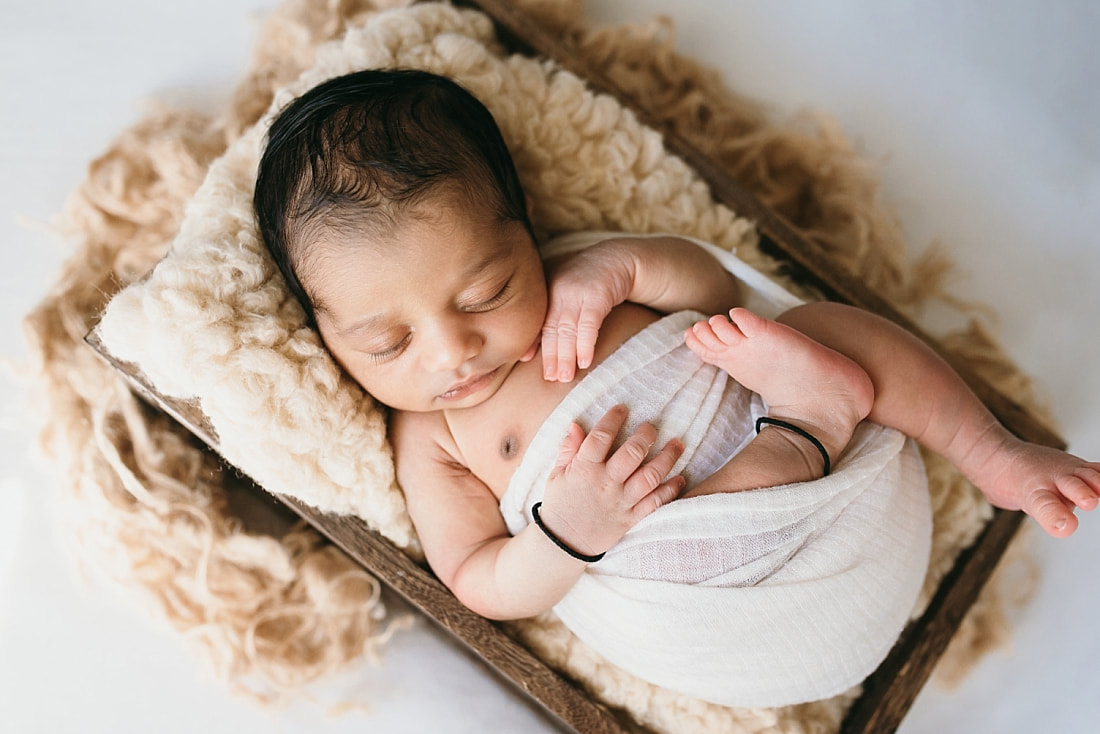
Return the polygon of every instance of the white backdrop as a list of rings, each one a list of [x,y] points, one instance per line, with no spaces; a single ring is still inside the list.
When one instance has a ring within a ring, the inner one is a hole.
[[[607,20],[645,19],[660,11],[676,18],[679,47],[719,68],[733,88],[769,102],[779,118],[809,107],[830,112],[864,152],[881,163],[884,190],[915,246],[940,237],[963,268],[954,292],[990,304],[1000,316],[997,331],[1014,359],[1037,378],[1076,454],[1100,458],[1100,249],[1093,243],[1100,228],[1100,65],[1094,49],[1100,34],[1100,6],[1086,0],[1046,2],[812,3],[590,0],[590,14]],[[16,387],[3,384],[0,538],[0,730],[16,732],[264,732],[552,732],[542,716],[425,623],[395,638],[381,667],[356,670],[322,690],[325,700],[351,694],[373,710],[329,720],[323,706],[300,705],[273,712],[229,696],[192,660],[178,637],[154,624],[111,591],[75,577],[52,529],[52,485],[30,458],[31,436]],[[0,233],[6,266],[0,269],[1,357],[18,361],[26,356],[17,321],[44,293],[70,246],[44,230],[87,165],[151,98],[202,107],[219,105],[246,63],[256,19],[274,0],[199,0],[169,4],[131,0],[2,2],[0,30]],[[1095,622],[1100,603],[1094,571],[1100,552],[1100,517],[1085,516],[1077,536],[1060,542],[1033,534],[1043,577],[1037,599],[1016,616],[1013,649],[989,655],[957,693],[927,688],[900,729],[904,733],[1092,732],[1100,716],[1095,674],[1100,648]]]

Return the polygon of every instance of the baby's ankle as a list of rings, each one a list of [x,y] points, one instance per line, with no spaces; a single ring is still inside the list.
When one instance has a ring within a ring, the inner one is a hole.
[[[994,420],[966,437],[961,430],[945,455],[971,482],[983,490],[995,483],[1011,462],[1015,453],[1014,446],[1024,444]],[[956,444],[965,442],[965,447]]]
[[[807,481],[821,478],[831,472],[833,459],[837,452],[835,448],[831,451],[822,440],[815,435],[816,427],[794,420],[780,419],[768,417],[760,420],[757,426],[759,435],[757,441],[765,442],[785,464],[792,478],[788,482]]]
[[[765,428],[771,427],[791,434],[785,438],[792,439],[795,446],[812,465],[813,459],[809,455],[815,451],[820,460],[822,469],[821,476],[826,476],[831,473],[832,461],[832,456],[838,452],[835,446],[832,451],[815,435],[816,427],[812,426],[807,427],[798,423],[771,416],[760,417],[756,422],[755,428],[758,435]],[[812,448],[813,452],[808,451]]]

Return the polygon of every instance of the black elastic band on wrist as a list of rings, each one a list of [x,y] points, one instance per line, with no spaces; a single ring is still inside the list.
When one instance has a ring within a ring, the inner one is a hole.
[[[818,450],[822,457],[824,462],[824,471],[823,476],[829,476],[831,469],[831,461],[828,453],[823,444],[815,437],[805,430],[793,424],[782,420],[765,416],[757,419],[755,427],[756,432],[760,433],[762,425],[766,424],[789,430],[806,439]]]
[[[535,523],[544,534],[557,546],[573,558],[589,563],[597,562],[604,557],[605,553],[601,553],[594,555],[587,555],[579,553],[570,547],[552,533],[545,525],[542,521],[539,513],[539,509],[542,504],[541,501],[535,503],[531,509],[532,516]]]

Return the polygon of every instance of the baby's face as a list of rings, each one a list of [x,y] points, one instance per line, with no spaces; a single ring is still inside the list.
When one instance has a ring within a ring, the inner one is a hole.
[[[527,230],[518,222],[501,223],[497,217],[437,197],[416,208],[419,215],[400,225],[382,242],[342,240],[327,246],[309,271],[309,282],[323,308],[317,311],[316,322],[326,345],[344,369],[380,402],[400,410],[420,412],[471,407],[492,398],[517,362],[534,357],[547,308],[547,292],[541,259]]]

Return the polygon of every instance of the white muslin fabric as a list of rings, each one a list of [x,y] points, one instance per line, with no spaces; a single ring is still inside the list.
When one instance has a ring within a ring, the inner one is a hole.
[[[781,706],[834,696],[861,682],[882,661],[907,621],[922,585],[930,553],[931,514],[924,470],[915,443],[892,429],[864,422],[829,476],[812,482],[676,500],[643,520],[585,574],[554,610],[566,626],[611,662],[649,682],[725,706]],[[646,419],[658,428],[658,445],[678,436],[687,448],[672,473],[683,473],[690,486],[714,472],[753,438],[755,419],[767,411],[761,399],[717,369],[700,361],[683,343],[683,331],[702,315],[684,311],[661,319],[633,337],[581,380],[538,430],[500,503],[501,511],[513,535],[527,526],[571,421],[589,427],[616,403],[631,407],[627,431]]]

